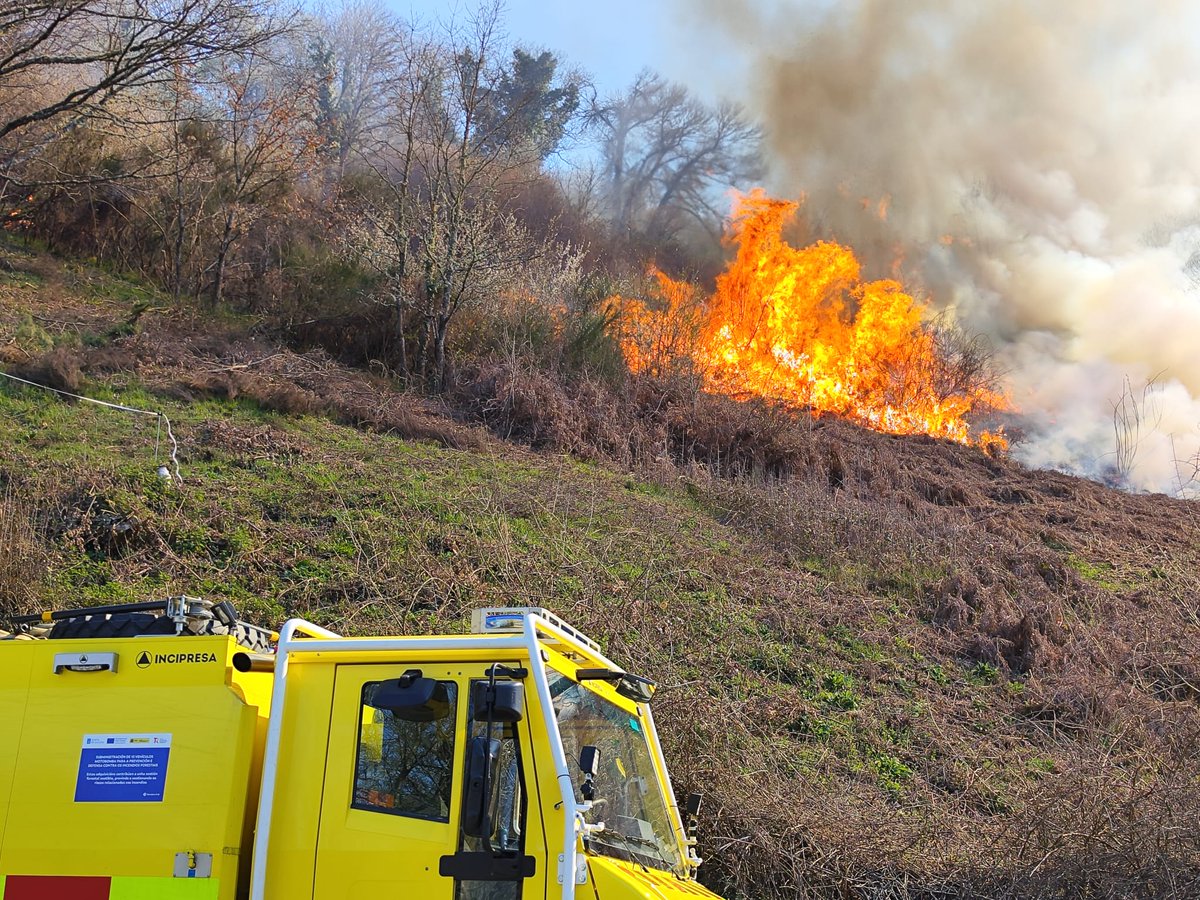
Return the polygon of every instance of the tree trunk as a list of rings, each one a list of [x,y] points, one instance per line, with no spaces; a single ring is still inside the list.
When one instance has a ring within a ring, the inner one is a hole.
[[[436,322],[433,382],[433,389],[440,394],[446,386],[446,360],[445,345],[449,319],[444,316],[438,316]]]
[[[398,362],[400,370],[405,376],[409,375],[405,331],[405,311],[407,304],[404,296],[403,287],[395,292],[394,296],[395,320],[395,337],[398,348]]]
[[[417,337],[416,356],[414,363],[414,371],[423,382],[428,383],[429,369],[429,342],[430,320],[428,314],[423,314],[418,329]]]
[[[180,300],[183,287],[183,249],[185,241],[185,230],[186,222],[182,189],[182,177],[178,172],[176,176],[175,217],[175,236],[172,257],[172,288],[173,298],[177,306]]]
[[[226,215],[216,261],[211,296],[211,306],[217,306],[222,302],[225,273],[228,256],[233,242],[235,219],[235,210],[231,207]]]

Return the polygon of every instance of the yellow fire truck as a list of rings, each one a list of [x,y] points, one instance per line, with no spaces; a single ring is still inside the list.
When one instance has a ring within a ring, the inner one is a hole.
[[[231,607],[185,597],[129,606],[47,613],[18,619],[0,644],[0,893],[2,900],[439,900],[602,900],[715,896],[695,882],[694,828],[698,797],[678,808],[650,711],[653,684],[610,662],[593,641],[543,609],[477,609],[469,635],[345,638],[303,620],[291,620],[275,635],[238,621]]]

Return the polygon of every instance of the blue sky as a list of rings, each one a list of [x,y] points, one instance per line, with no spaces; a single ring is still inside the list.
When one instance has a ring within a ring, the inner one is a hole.
[[[720,69],[737,65],[734,59],[713,54],[693,16],[687,14],[686,0],[605,0],[596,3],[571,0],[505,0],[505,21],[510,42],[551,50],[565,62],[587,71],[594,79],[601,94],[615,93],[629,84],[641,69],[648,66],[710,98],[721,89]],[[400,14],[429,24],[477,6],[473,0],[450,2],[443,0],[388,0],[392,8]]]

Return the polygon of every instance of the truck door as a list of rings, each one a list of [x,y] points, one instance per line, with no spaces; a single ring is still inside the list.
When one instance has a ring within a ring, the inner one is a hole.
[[[490,789],[492,835],[474,839],[463,832],[463,801],[471,792],[465,781],[466,757],[486,728],[471,714],[471,685],[485,677],[485,666],[477,665],[344,665],[337,667],[316,853],[313,900],[357,900],[374,897],[419,898],[423,900],[530,900],[545,897],[546,851],[529,736],[529,719],[494,727],[494,787]]]
[[[456,851],[458,820],[456,799],[460,791],[467,696],[461,668],[442,665],[406,666],[345,665],[337,667],[316,854],[313,900],[357,900],[361,898],[405,897],[452,900],[454,883],[439,874],[439,859]],[[396,708],[393,697],[406,684],[424,686],[430,697],[415,709]],[[432,690],[420,682],[426,678],[433,683]]]

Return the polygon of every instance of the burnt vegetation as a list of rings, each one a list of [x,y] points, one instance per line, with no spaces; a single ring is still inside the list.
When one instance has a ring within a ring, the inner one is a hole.
[[[705,286],[723,262],[709,182],[753,177],[758,133],[735,107],[709,108],[650,72],[607,99],[553,54],[503,43],[497,9],[423,29],[368,3],[347,3],[314,19],[288,19],[263,6],[218,2],[155,5],[161,20],[122,23],[105,3],[78,1],[0,13],[0,362],[6,372],[49,387],[169,413],[181,446],[182,486],[154,477],[167,449],[153,417],[132,418],[0,380],[0,612],[188,593],[229,600],[265,626],[299,614],[349,634],[462,629],[467,610],[483,604],[541,604],[554,609],[663,686],[655,701],[678,791],[705,790],[702,879],[729,898],[1188,898],[1200,895],[1200,700],[1199,521],[1194,504],[1023,468],[994,453],[931,438],[879,435],[830,416],[709,393],[691,363],[684,319],[653,368],[629,371],[611,296],[646,296],[646,263]],[[990,383],[987,346],[945,327],[934,331],[946,391]],[[96,21],[143,39],[138,72],[114,70]],[[566,176],[546,160],[576,141],[594,141],[603,165]],[[1133,399],[1115,413],[1118,445],[1143,415]],[[120,76],[93,92],[98,70]]]

